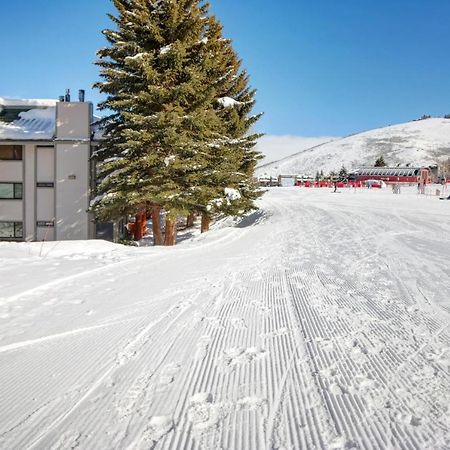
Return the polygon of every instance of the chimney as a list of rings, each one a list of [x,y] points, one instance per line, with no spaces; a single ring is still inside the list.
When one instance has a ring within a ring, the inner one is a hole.
[[[85,90],[81,89],[78,92],[79,103],[80,102],[84,102],[85,100]]]
[[[70,89],[66,89],[65,98],[65,102],[70,102]]]

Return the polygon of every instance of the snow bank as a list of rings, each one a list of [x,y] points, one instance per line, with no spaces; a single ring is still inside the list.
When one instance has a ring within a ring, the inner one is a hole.
[[[75,255],[86,257],[95,257],[109,253],[121,254],[125,255],[129,253],[130,247],[101,240],[94,240],[82,241],[65,241],[43,242],[0,242],[0,261],[15,258],[23,258],[40,256],[44,255],[51,258],[72,257]]]

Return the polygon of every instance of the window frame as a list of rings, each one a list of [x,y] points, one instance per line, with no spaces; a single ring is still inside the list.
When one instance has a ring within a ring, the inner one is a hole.
[[[23,222],[21,221],[13,221],[4,220],[0,221],[0,229],[2,224],[12,224],[13,233],[13,236],[7,236],[9,237],[1,236],[0,234],[0,241],[8,240],[12,240],[23,239],[24,235],[23,230]],[[18,236],[18,231],[20,228],[20,233]]]
[[[12,185],[12,190],[13,196],[11,197],[1,197],[0,195],[0,200],[23,200],[23,182],[6,182],[0,181],[0,185]],[[20,197],[18,196],[17,195],[18,185],[20,185]]]
[[[5,144],[0,144],[0,161],[23,161],[23,145]],[[11,158],[6,158],[2,157],[1,153],[2,147],[11,147],[12,149],[12,153],[13,157]],[[18,155],[15,155],[17,151]],[[16,157],[19,156],[21,157]]]

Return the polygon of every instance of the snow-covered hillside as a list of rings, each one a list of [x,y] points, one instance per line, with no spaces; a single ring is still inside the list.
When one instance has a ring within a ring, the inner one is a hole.
[[[435,164],[439,160],[450,158],[450,119],[436,118],[432,118],[424,120],[416,121],[373,130],[353,135],[311,148],[272,163],[260,166],[256,172],[258,176],[265,174],[275,176],[279,174],[314,174],[322,169],[326,173],[338,170],[343,164],[349,169],[367,165],[372,166],[377,158],[382,155],[388,165],[394,166],[398,164],[425,165]]]
[[[258,164],[260,166],[273,162],[318,145],[337,139],[336,137],[312,137],[292,136],[286,135],[282,136],[272,135],[263,135],[257,142],[256,150],[262,153],[264,157]]]
[[[450,202],[416,194],[414,188],[393,196],[390,190],[347,190],[334,194],[325,189],[280,188],[271,190],[260,200],[261,209],[241,221],[184,242],[175,248],[134,248],[93,241],[22,244],[0,243],[0,448],[25,450],[112,449],[283,449],[435,449],[450,449],[450,277]]]

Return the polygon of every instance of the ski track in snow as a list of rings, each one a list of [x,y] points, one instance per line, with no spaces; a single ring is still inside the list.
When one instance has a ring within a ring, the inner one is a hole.
[[[149,249],[135,249],[137,257],[95,265],[76,274],[61,266],[59,276],[3,298],[0,308],[0,448],[11,449],[286,449],[450,449],[450,281],[447,274],[450,251],[450,214],[447,203],[406,193],[396,197],[386,192],[342,192],[339,196],[324,190],[271,189],[260,202],[264,214],[230,228],[216,230],[192,243],[157,255]],[[31,276],[39,269],[39,260],[22,269]]]

